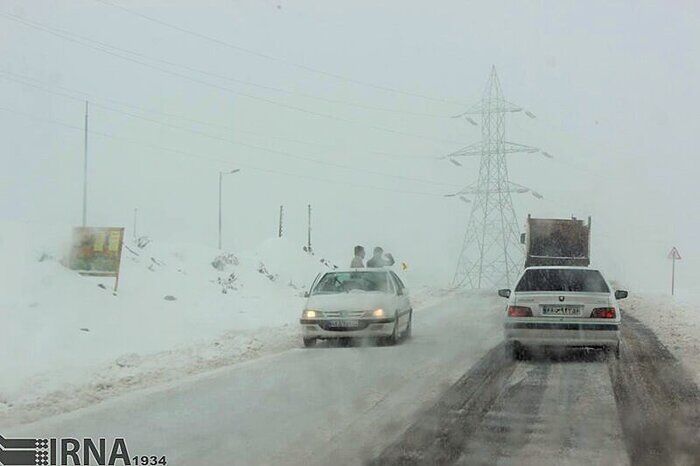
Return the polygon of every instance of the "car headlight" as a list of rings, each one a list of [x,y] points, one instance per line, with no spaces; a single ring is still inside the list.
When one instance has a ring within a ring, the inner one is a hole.
[[[385,317],[385,313],[383,309],[382,308],[378,308],[376,309],[368,312],[368,313],[371,317],[382,318],[380,317]]]
[[[311,309],[305,309],[302,314],[302,318],[310,318],[308,319],[318,318],[322,316],[322,314],[320,311]]]

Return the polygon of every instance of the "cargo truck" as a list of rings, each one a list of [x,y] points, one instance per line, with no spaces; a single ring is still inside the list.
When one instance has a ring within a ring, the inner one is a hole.
[[[525,246],[526,254],[525,267],[538,266],[588,266],[590,262],[590,237],[591,219],[589,215],[587,223],[574,217],[570,219],[553,219],[533,218],[528,214],[525,232],[521,236],[521,241]]]

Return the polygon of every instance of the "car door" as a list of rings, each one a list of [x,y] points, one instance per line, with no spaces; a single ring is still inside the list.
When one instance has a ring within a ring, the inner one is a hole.
[[[393,272],[393,271],[389,273],[392,277],[394,284],[396,288],[398,303],[399,318],[400,326],[403,327],[407,325],[410,318],[410,300],[409,302],[407,291],[405,286],[398,276]]]

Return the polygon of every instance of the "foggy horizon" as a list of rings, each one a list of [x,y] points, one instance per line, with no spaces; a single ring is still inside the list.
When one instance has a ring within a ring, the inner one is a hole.
[[[7,0],[0,5],[2,64],[0,68],[0,122],[5,130],[1,211],[3,221],[79,225],[81,217],[84,100],[90,100],[88,225],[125,227],[130,238],[134,209],[138,208],[138,232],[159,241],[192,242],[216,248],[218,172],[240,167],[241,172],[224,178],[224,250],[253,250],[262,240],[276,236],[279,205],[285,208],[285,236],[302,246],[306,243],[306,207],[312,204],[314,250],[345,267],[355,244],[380,245],[408,264],[417,282],[448,285],[454,272],[471,206],[444,196],[477,181],[478,158],[461,159],[462,168],[439,158],[480,139],[480,127],[454,117],[479,100],[492,67],[496,66],[505,98],[536,115],[508,114],[505,139],[551,152],[552,160],[539,153],[508,155],[510,180],[543,194],[541,201],[528,193],[512,195],[521,229],[529,212],[535,217],[592,217],[592,262],[628,287],[667,293],[671,266],[665,255],[675,245],[683,257],[677,268],[678,291],[697,291],[700,223],[692,201],[700,196],[692,140],[700,128],[693,111],[700,106],[700,92],[693,84],[700,75],[698,6],[691,2],[655,3],[441,3],[440,7],[402,2],[341,4],[324,2],[210,2],[197,8],[184,2],[120,2],[125,8],[259,54],[249,53],[165,26],[96,0],[29,2]]]

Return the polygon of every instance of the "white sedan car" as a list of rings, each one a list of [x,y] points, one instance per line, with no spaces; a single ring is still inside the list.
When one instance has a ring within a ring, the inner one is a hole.
[[[412,322],[412,310],[407,290],[401,280],[393,271],[385,269],[351,269],[329,272],[318,275],[311,287],[300,321],[304,346],[313,346],[318,339],[357,338],[372,338],[392,345],[402,337],[410,337]]]
[[[504,327],[507,350],[512,357],[522,360],[528,346],[593,347],[599,347],[613,351],[619,359],[621,313],[617,301],[627,297],[628,292],[623,290],[613,291],[599,270],[583,267],[568,267],[550,266],[526,268],[520,276],[514,290],[505,289],[499,290],[499,295],[509,299]]]

